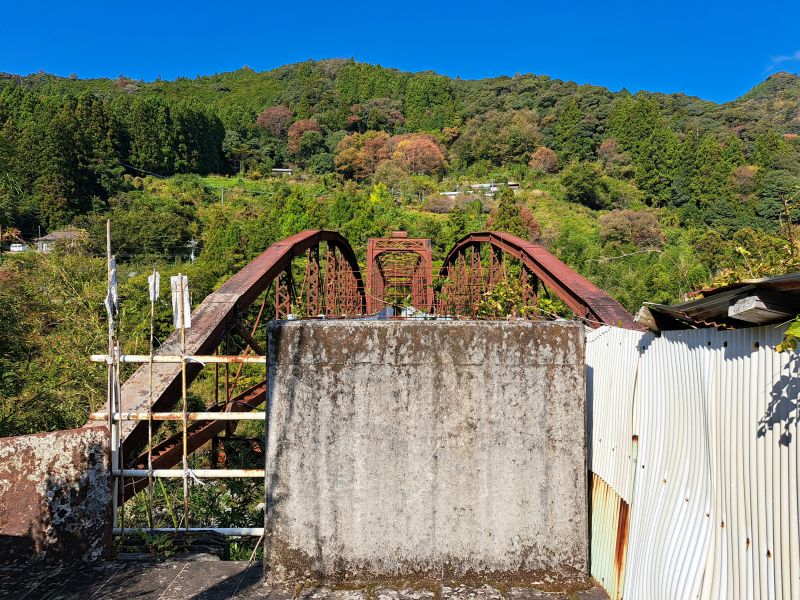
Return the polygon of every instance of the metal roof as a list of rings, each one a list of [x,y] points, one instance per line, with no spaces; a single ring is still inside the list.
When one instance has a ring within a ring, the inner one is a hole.
[[[733,328],[752,327],[753,323],[730,317],[728,313],[729,307],[740,298],[762,291],[781,295],[794,310],[795,314],[800,314],[800,273],[792,273],[781,276],[746,280],[718,288],[701,290],[693,293],[702,297],[678,304],[668,305],[653,303],[645,303],[636,318],[637,321],[652,330],[667,330],[706,327],[720,327]]]

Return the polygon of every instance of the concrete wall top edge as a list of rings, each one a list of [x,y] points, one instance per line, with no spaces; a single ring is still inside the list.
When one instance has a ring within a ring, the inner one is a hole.
[[[274,322],[269,325],[270,349],[268,353],[270,364],[290,363],[316,366],[350,364],[418,365],[433,364],[475,366],[488,364],[525,367],[544,366],[583,365],[585,353],[584,324],[573,322],[486,321],[417,321],[299,320]],[[282,331],[287,333],[286,343],[279,343]]]

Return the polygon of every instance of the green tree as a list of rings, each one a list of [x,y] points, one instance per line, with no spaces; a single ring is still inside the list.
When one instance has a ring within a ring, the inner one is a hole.
[[[792,153],[788,144],[782,135],[774,129],[769,129],[768,131],[758,136],[755,141],[753,151],[752,162],[766,170],[777,169],[791,169],[794,162]]]
[[[523,238],[527,238],[528,234],[526,226],[520,213],[520,204],[513,192],[510,188],[504,186],[500,188],[495,197],[495,201],[496,205],[486,226],[490,229],[500,231],[504,231]]]
[[[459,121],[459,113],[455,99],[450,86],[450,81],[445,77],[432,74],[414,75],[409,81],[406,90],[404,102],[407,129],[414,131],[432,131],[457,125]]]
[[[136,96],[130,106],[130,112],[127,119],[127,128],[130,139],[130,148],[129,161],[135,167],[142,170],[162,175],[173,174],[175,165],[176,129],[168,104],[161,98],[157,96]],[[179,167],[183,164],[179,160]]]
[[[607,208],[609,204],[608,195],[608,188],[597,165],[589,163],[573,163],[562,173],[562,184],[564,188],[565,197],[568,201],[582,204],[593,209]]]
[[[554,128],[554,145],[556,150],[565,161],[574,160],[582,160],[588,157],[590,151],[590,147],[582,135],[581,126],[582,115],[577,101],[573,96],[567,102],[565,107],[559,115]]]
[[[672,195],[672,189],[678,155],[678,143],[677,136],[670,130],[665,127],[658,127],[642,144],[639,158],[636,162],[635,179],[638,186],[644,193],[649,203],[654,206],[664,206],[670,202]]]
[[[608,129],[611,135],[618,140],[623,150],[629,152],[635,161],[640,157],[644,143],[658,128],[664,125],[663,120],[657,100],[649,94],[640,93],[635,96],[625,96],[615,101],[608,119]]]

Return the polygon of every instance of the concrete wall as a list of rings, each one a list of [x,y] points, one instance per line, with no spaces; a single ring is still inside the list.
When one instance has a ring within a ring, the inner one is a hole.
[[[108,431],[104,426],[0,439],[0,560],[19,560],[35,556],[48,559],[74,559],[95,560],[107,555],[111,541],[111,494],[109,486],[108,453],[109,446]]]
[[[394,578],[501,582],[582,578],[588,570],[587,484],[583,326],[573,323],[521,322],[445,322],[309,321],[275,323],[270,326],[269,371],[271,413],[269,418],[266,575],[271,583],[383,581]]]

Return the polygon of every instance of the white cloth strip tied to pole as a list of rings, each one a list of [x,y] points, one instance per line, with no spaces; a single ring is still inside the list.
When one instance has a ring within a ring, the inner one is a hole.
[[[160,274],[154,270],[152,274],[148,278],[149,291],[150,297],[150,301],[154,303],[158,300],[159,295],[160,291]]]
[[[183,326],[187,329],[191,328],[191,313],[189,297],[188,277],[184,275],[171,276],[171,285],[174,329],[180,330],[182,325],[181,318],[183,315]],[[181,308],[181,297],[183,301],[183,305]]]
[[[119,303],[116,262],[115,257],[112,257],[109,261],[109,273],[107,294],[105,298],[104,303],[109,319],[113,319],[119,312]]]
[[[205,485],[207,484],[196,475],[195,471],[190,468],[189,469],[185,469],[183,477],[185,478],[189,477],[195,482],[200,485]]]

